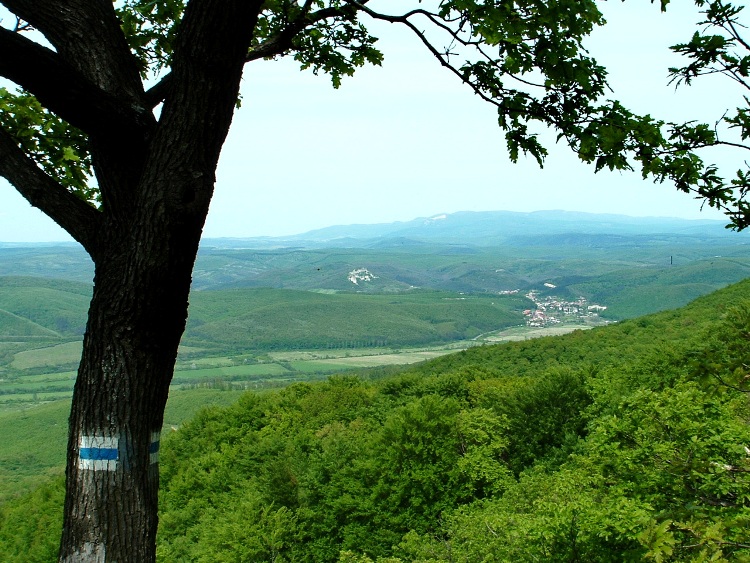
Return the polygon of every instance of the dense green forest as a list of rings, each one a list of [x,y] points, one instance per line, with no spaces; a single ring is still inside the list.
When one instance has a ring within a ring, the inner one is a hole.
[[[206,408],[164,439],[161,453],[162,485],[158,552],[161,561],[441,562],[458,561],[750,561],[750,446],[748,366],[750,362],[750,280],[697,299],[686,307],[560,337],[473,348],[407,369],[383,368],[333,377],[322,383],[297,383],[277,392],[247,393],[231,406]],[[59,478],[0,506],[0,551],[7,561],[53,561],[60,524],[62,490]]]
[[[350,293],[328,294],[305,291],[267,289],[235,289],[231,290],[197,292],[191,307],[188,327],[182,343],[199,347],[212,347],[221,350],[316,349],[377,346],[404,346],[453,341],[473,338],[484,332],[521,324],[525,321],[521,312],[530,305],[522,295],[501,296],[483,294],[467,296],[454,293],[431,291],[416,291],[405,294],[363,295]]]

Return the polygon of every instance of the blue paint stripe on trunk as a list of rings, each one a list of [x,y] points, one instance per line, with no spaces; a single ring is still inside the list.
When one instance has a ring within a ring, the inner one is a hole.
[[[156,442],[152,442],[149,447],[149,454],[158,453],[160,449],[160,443],[161,442],[157,441]]]
[[[115,448],[80,448],[79,453],[80,460],[118,460],[118,450]]]

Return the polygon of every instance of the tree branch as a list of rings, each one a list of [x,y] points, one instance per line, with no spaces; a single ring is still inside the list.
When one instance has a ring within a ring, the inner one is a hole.
[[[0,28],[0,74],[19,85],[34,96],[48,109],[72,125],[91,135],[111,134],[113,130],[129,137],[128,131],[134,134],[139,130],[141,138],[156,121],[150,111],[140,111],[105,92],[84,77],[53,51],[16,33]]]
[[[3,4],[12,12],[41,32],[54,47],[60,57],[103,90],[136,106],[142,103],[143,90],[137,62],[126,41],[111,2],[104,1],[80,0],[3,0]]]
[[[474,91],[475,94],[485,101],[500,108],[500,102],[493,97],[488,95],[477,85],[467,80],[457,67],[452,65],[444,54],[439,51],[427,38],[425,34],[416,27],[408,18],[414,15],[424,15],[439,27],[445,30],[455,39],[459,40],[461,44],[468,45],[470,44],[459,39],[454,31],[440,22],[437,22],[433,14],[424,10],[418,9],[413,10],[403,15],[397,16],[380,13],[373,10],[361,3],[354,0],[343,0],[348,4],[355,7],[375,19],[392,23],[399,23],[404,25],[410,29],[419,39],[442,66],[446,68]]]
[[[309,13],[311,2],[307,2],[303,8],[302,12],[296,19],[292,21],[279,33],[249,50],[246,62],[281,54],[293,47],[293,38],[307,27],[319,21],[334,17],[339,17],[347,14],[344,10],[337,8],[325,8],[315,12]]]
[[[153,86],[145,92],[145,100],[148,106],[153,109],[154,108],[164,101],[169,92],[172,80],[172,73],[170,72],[164,76]]]
[[[261,43],[249,49],[245,62],[249,62],[282,54],[292,48],[294,37],[310,25],[328,18],[346,15],[344,11],[338,8],[325,8],[309,14],[309,9],[312,3],[308,1],[303,7],[302,13],[296,19],[292,21],[280,32]],[[166,75],[156,84],[146,91],[145,98],[149,107],[154,108],[167,97],[172,80],[172,72]]]
[[[5,131],[0,128],[0,176],[5,177],[31,205],[41,210],[63,228],[93,256],[96,248],[96,236],[101,219],[100,212],[84,201],[71,193],[41,170],[16,144],[13,138]]]
[[[143,177],[139,179],[140,194],[148,194],[159,181],[170,202],[182,210],[191,209],[202,223],[214,186],[214,170],[231,121],[237,99],[244,63],[263,0],[191,0],[187,5],[174,48],[171,77],[166,79],[166,96],[150,147]],[[184,148],[178,151],[173,150],[173,145],[182,143]]]
[[[730,31],[730,35],[742,45],[746,50],[750,51],[750,44],[744,40],[744,38],[740,35],[735,26],[735,22],[730,19],[727,23]]]

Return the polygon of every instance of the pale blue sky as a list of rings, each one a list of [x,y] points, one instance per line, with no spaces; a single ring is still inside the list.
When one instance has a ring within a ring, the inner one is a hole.
[[[243,87],[244,105],[237,114],[219,166],[216,192],[204,233],[206,237],[272,236],[294,234],[335,224],[391,222],[465,210],[497,210],[528,211],[553,209],[633,215],[722,219],[714,210],[699,211],[700,203],[668,186],[643,182],[637,174],[593,173],[593,168],[579,163],[564,145],[554,146],[543,171],[529,158],[513,166],[506,157],[503,135],[496,125],[495,112],[437,64],[407,31],[380,23],[385,62],[382,68],[365,68],[335,91],[327,77],[299,71],[293,60],[254,63],[246,68]],[[726,81],[701,84],[677,91],[666,85],[666,67],[678,63],[666,47],[689,38],[697,15],[692,2],[677,1],[666,15],[646,0],[601,3],[610,23],[591,38],[590,52],[610,69],[615,95],[632,109],[668,119],[700,119],[713,121],[742,94]],[[19,197],[4,181],[0,185],[0,241],[42,241],[67,240],[66,234]],[[735,158],[723,151],[710,160]]]

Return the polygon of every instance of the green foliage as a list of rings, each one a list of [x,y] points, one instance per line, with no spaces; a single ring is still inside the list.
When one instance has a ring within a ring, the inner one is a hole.
[[[373,37],[362,24],[356,21],[355,10],[347,10],[351,15],[335,23],[324,21],[317,22],[304,33],[295,38],[293,47],[295,51],[294,58],[300,63],[303,70],[311,68],[316,75],[322,71],[330,76],[334,88],[340,88],[342,76],[352,76],[357,67],[362,67],[367,63],[379,66],[383,60],[383,54],[374,46],[378,38]]]
[[[138,0],[126,0],[116,5],[116,11],[121,23],[122,30],[131,50],[139,62],[143,79],[151,78],[165,68],[169,66],[177,30],[177,25],[183,14],[185,1],[181,0],[174,0],[155,2],[145,2]]]
[[[44,482],[32,492],[12,501],[0,504],[0,552],[5,563],[50,563],[57,560],[60,536],[62,529],[62,508],[64,497],[64,484],[62,476]]]
[[[749,135],[748,108],[740,106],[733,110],[726,110],[713,126],[692,122],[681,124],[670,124],[670,141],[675,148],[675,157],[682,160],[686,171],[690,170],[691,177],[683,173],[686,181],[682,186],[678,182],[678,188],[689,191],[689,183],[698,184],[697,194],[707,197],[710,205],[717,207],[735,207],[729,214],[735,228],[745,228],[748,224],[747,218],[748,204],[746,197],[750,188],[747,165],[737,171],[734,178],[727,182],[718,177],[716,165],[705,166],[701,172],[697,169],[703,164],[687,151],[708,146],[727,146],[742,147]],[[698,23],[699,30],[694,33],[688,42],[674,45],[670,49],[688,59],[686,66],[669,68],[671,80],[675,85],[690,85],[697,77],[715,74],[724,75],[741,87],[748,88],[748,69],[750,65],[750,48],[740,32],[745,27],[740,19],[744,7],[719,0],[714,1],[696,0],[695,4],[703,8],[704,19]],[[729,139],[719,126],[725,124],[731,132],[736,132],[737,141]],[[662,170],[657,175],[666,176]],[[746,105],[750,102],[745,96]]]
[[[427,395],[396,409],[384,422],[380,437],[378,461],[382,464],[379,469],[380,478],[375,488],[375,496],[380,505],[378,513],[398,511],[391,517],[401,529],[415,528],[421,531],[430,526],[444,510],[453,505],[457,497],[465,495],[458,470],[460,450],[457,446],[456,428],[459,405],[454,399]]]
[[[699,153],[704,147],[722,145],[746,148],[743,144],[748,136],[747,108],[738,108],[735,114],[727,114],[718,120],[738,131],[739,141],[721,139],[717,127],[695,122],[668,123],[648,115],[637,115],[615,100],[602,101],[607,92],[606,71],[583,49],[582,40],[594,26],[605,24],[594,2],[498,2],[489,7],[484,3],[462,0],[441,2],[438,16],[444,20],[462,22],[448,33],[455,44],[465,47],[481,45],[474,57],[459,68],[451,68],[449,50],[440,59],[478,94],[498,108],[499,124],[505,131],[510,157],[515,161],[521,152],[530,154],[542,165],[547,153],[530,124],[540,123],[557,131],[557,140],[565,139],[583,161],[594,164],[596,170],[629,170],[640,167],[643,176],[673,183],[678,190],[695,194],[710,206],[725,211],[736,230],[747,227],[748,204],[745,198],[750,188],[747,170],[741,169],[731,180],[720,177],[717,165],[705,163]],[[695,77],[705,74],[724,74],[745,88],[750,58],[748,46],[738,31],[744,27],[738,19],[742,8],[721,1],[707,2],[700,0],[695,3],[704,8],[703,32],[696,32],[690,42],[674,46],[673,50],[692,60],[686,67],[669,69],[676,84],[689,84]],[[662,11],[669,2],[661,2]]]
[[[571,455],[551,463],[538,464],[525,473],[501,495],[463,507],[448,516],[442,537],[408,534],[399,546],[403,560],[448,560],[653,561],[744,560],[748,558],[747,520],[750,508],[748,465],[747,395],[723,386],[724,392],[716,394],[715,387],[704,388],[694,381],[687,358],[666,357],[661,364],[646,355],[640,368],[636,357],[630,357],[627,366],[590,373],[588,381],[606,392],[594,392],[595,404],[583,413],[589,419],[587,438],[579,440]],[[712,340],[704,353],[720,363],[726,358],[725,350],[743,346],[743,339],[732,338],[721,344]],[[725,336],[737,328],[738,311],[730,308],[725,320],[706,331]],[[733,357],[748,356],[745,351],[732,353]]]
[[[564,459],[580,437],[585,434],[586,420],[585,416],[586,410],[592,401],[582,373],[571,372],[569,368],[549,371],[496,400],[494,408],[505,415],[512,423],[508,429],[509,444],[508,458],[509,466],[518,473],[535,462],[545,459]]]
[[[474,348],[392,374],[334,377],[324,382],[296,384],[274,393],[245,394],[232,406],[205,408],[163,439],[161,511],[158,550],[161,561],[431,561],[744,561],[750,557],[750,431],[743,369],[750,364],[748,281],[698,299],[686,308],[561,337]],[[15,553],[43,551],[43,530],[53,526],[60,499],[54,493],[46,499],[22,495],[1,507],[0,550]],[[209,396],[184,391],[169,398],[185,404],[166,418],[173,425]],[[5,532],[9,521],[23,534]],[[25,514],[16,509],[25,502],[30,508]]]
[[[706,385],[718,386],[720,390],[728,388],[736,391],[747,392],[750,385],[750,377],[748,373],[748,359],[750,355],[750,307],[747,302],[740,302],[728,309],[724,315],[724,322],[712,332],[704,347],[691,355],[692,362],[690,366],[692,372],[695,377]]]
[[[598,421],[584,450],[602,474],[608,478],[611,487],[627,497],[634,498],[653,511],[652,518],[673,536],[673,543],[686,557],[704,549],[727,556],[738,551],[743,554],[742,544],[746,542],[747,532],[744,526],[750,513],[750,484],[747,445],[750,435],[747,424],[738,414],[747,415],[747,398],[735,394],[719,397],[709,395],[690,381],[659,392],[640,389],[622,403],[620,416],[603,417]],[[721,529],[719,542],[715,535],[717,526]],[[642,541],[652,532],[644,531]],[[645,542],[652,552],[656,547]]]
[[[380,64],[383,56],[374,46],[376,39],[356,20],[358,11],[337,0],[308,2],[303,5],[283,0],[265,2],[258,17],[248,60],[258,58],[253,51],[260,50],[263,56],[275,56],[293,52],[303,69],[312,68],[316,74],[321,71],[330,75],[334,86],[340,86],[342,76],[351,76],[356,68],[368,63]],[[0,124],[13,138],[21,149],[55,180],[86,201],[98,206],[101,201],[99,188],[94,179],[88,136],[48,111],[30,92],[20,89],[15,94],[0,87]],[[150,80],[169,72],[180,23],[187,4],[186,0],[171,0],[164,2],[127,0],[115,4],[114,9],[126,42],[139,66],[141,78]],[[265,52],[268,44],[274,45],[269,52]]]
[[[628,536],[644,522],[644,516],[641,510],[627,499],[602,496],[603,485],[599,476],[562,468],[551,475],[537,470],[525,475],[501,497],[463,507],[453,512],[446,521],[446,537],[441,542],[435,537],[408,535],[399,546],[399,552],[405,561],[421,560],[444,561],[583,561],[638,561],[643,550]]]
[[[292,538],[295,528],[294,516],[291,511],[284,507],[276,508],[268,503],[253,489],[237,490],[230,500],[235,510],[229,511],[218,508],[208,508],[201,514],[199,523],[189,536],[168,546],[160,545],[157,550],[157,556],[166,561],[175,561],[185,557],[192,561],[208,563],[219,562],[254,561],[284,561],[279,555],[283,548]]]
[[[749,317],[731,303],[747,293],[747,282],[702,299],[682,311],[654,315],[612,327],[555,338],[468,350],[369,383],[352,377],[336,378],[322,384],[295,385],[275,395],[249,396],[230,410],[205,412],[165,443],[163,513],[159,547],[163,560],[212,558],[230,561],[248,548],[261,557],[300,561],[533,561],[637,561],[742,560],[748,556],[747,525],[749,505],[747,395],[697,372],[691,350],[727,369],[748,359],[743,339]],[[245,537],[233,522],[239,517],[232,504],[248,504],[260,536],[233,544],[216,538]]]
[[[81,131],[72,127],[57,116],[47,110],[30,94],[20,90],[14,93],[0,86],[0,125],[18,144],[28,157],[32,159],[51,177],[66,187],[73,193],[85,201],[95,203],[99,201],[98,190],[90,184],[93,176],[91,157],[89,153],[87,136]]]
[[[467,43],[476,38],[495,49],[487,50],[497,55],[487,55],[466,63],[458,71],[464,81],[473,87],[475,91],[498,106],[498,123],[505,130],[508,149],[512,160],[518,160],[519,151],[532,154],[541,165],[547,153],[526,123],[537,121],[567,130],[571,123],[586,117],[592,109],[590,103],[604,94],[606,71],[586,54],[581,41],[596,26],[605,23],[594,2],[498,2],[491,5],[472,1],[442,1],[439,12],[441,17],[448,20],[459,19],[466,28],[465,34],[455,34]],[[531,93],[522,86],[538,85],[543,94]],[[506,82],[516,86],[509,87]]]

